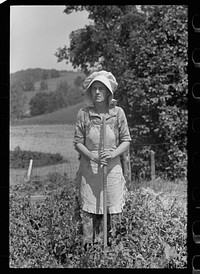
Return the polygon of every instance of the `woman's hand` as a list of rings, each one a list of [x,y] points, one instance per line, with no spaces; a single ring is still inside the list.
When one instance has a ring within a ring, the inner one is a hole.
[[[93,161],[98,164],[101,164],[100,159],[96,154],[92,153],[91,154],[90,160]]]
[[[104,150],[100,152],[99,156],[101,164],[106,165],[107,165],[108,161],[112,159],[113,158],[112,153],[113,152],[106,150]]]
[[[104,165],[108,165],[107,164],[110,159],[112,159],[112,153],[109,151],[103,150],[105,151],[101,151],[98,157],[96,154],[91,153],[91,155],[90,159],[98,164]]]

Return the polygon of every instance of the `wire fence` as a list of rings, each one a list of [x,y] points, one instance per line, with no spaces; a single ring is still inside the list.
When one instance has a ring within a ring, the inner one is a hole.
[[[34,167],[34,160],[31,164],[32,166],[31,176],[44,176],[49,174],[50,173],[54,173],[67,174],[67,176],[70,180],[74,180],[76,177],[77,172],[79,167],[79,163],[78,154],[76,157],[73,155],[69,155],[68,160],[67,162],[61,164],[43,167]],[[134,146],[147,146],[151,148],[149,151],[149,162],[150,176],[153,181],[156,177],[156,155],[157,149],[159,146],[166,145],[172,145],[169,143],[162,143],[158,144],[134,144]],[[30,170],[24,170],[22,171],[21,172],[21,177],[19,174],[19,178],[22,177],[26,177],[30,176]],[[126,174],[127,178],[129,175],[129,180],[131,180],[130,178],[134,179],[132,175],[131,177],[133,171],[130,167],[130,163],[129,163],[128,170],[128,174]],[[130,162],[130,154],[127,159],[127,157],[126,156],[127,161]],[[29,163],[29,167],[30,169],[30,165]]]

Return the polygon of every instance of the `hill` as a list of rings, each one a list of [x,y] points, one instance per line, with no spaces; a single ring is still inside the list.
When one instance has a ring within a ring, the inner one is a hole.
[[[67,83],[67,85],[73,88],[74,86],[74,82],[77,77],[80,76],[83,78],[86,76],[81,72],[69,71],[64,71],[50,70],[37,68],[35,69],[30,69],[18,71],[10,74],[10,79],[11,85],[17,82],[25,83],[26,82],[32,81],[34,86],[34,90],[29,91],[25,89],[24,91],[25,99],[25,112],[29,110],[29,103],[32,98],[39,92],[40,92],[40,85],[41,81],[44,81],[47,85],[48,89],[41,91],[44,92],[51,92],[56,90],[57,86],[61,83]]]
[[[13,121],[11,125],[15,126],[28,125],[42,125],[61,124],[75,124],[77,115],[79,109],[85,106],[85,104],[86,103],[82,102],[81,103],[61,109],[51,113],[41,115],[28,118],[21,119],[16,121]]]
[[[75,72],[67,71],[65,72],[60,72],[60,76],[55,78],[46,79],[45,82],[46,82],[48,86],[48,90],[46,90],[46,92],[50,92],[55,90],[57,86],[60,82],[67,82],[69,86],[73,86],[74,84],[74,80],[78,77],[76,76],[80,76],[84,77],[84,74],[80,72]],[[40,89],[40,81],[36,81],[35,84],[35,90],[38,92]]]

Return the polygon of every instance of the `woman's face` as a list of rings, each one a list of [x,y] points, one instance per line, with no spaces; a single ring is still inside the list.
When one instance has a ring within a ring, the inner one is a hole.
[[[91,92],[92,98],[94,101],[94,103],[98,103],[102,102],[106,101],[109,94],[109,92],[107,88],[104,84],[99,81],[95,81],[91,86]]]

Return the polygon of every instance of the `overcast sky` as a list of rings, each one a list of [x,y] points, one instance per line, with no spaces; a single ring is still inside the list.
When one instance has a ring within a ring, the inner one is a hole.
[[[69,15],[63,13],[65,6],[58,5],[46,6],[32,6],[28,5],[26,6],[11,6],[10,9],[10,72],[12,73],[23,69],[32,68],[55,69],[59,70],[72,69],[72,66],[66,65],[65,61],[58,63],[55,55],[54,54],[58,48],[68,44],[69,47],[69,35],[72,30],[75,30],[83,27],[90,22],[87,18],[89,14],[85,11],[79,12],[74,12]]]

